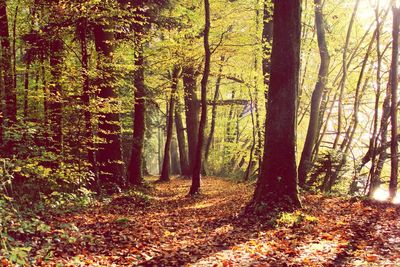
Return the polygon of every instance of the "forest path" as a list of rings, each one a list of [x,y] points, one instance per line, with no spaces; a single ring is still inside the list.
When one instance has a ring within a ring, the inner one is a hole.
[[[255,266],[400,266],[400,207],[392,205],[345,200],[341,198],[328,198],[310,195],[304,198],[304,210],[293,213],[288,213],[275,217],[257,218],[242,213],[244,206],[250,200],[254,186],[206,176],[202,182],[203,194],[195,198],[186,197],[191,180],[176,178],[167,183],[156,183],[148,197],[139,194],[115,196],[110,203],[102,203],[83,212],[56,217],[52,217],[53,252],[54,256],[50,262],[42,262],[43,266],[83,266]],[[53,237],[62,230],[63,236]]]

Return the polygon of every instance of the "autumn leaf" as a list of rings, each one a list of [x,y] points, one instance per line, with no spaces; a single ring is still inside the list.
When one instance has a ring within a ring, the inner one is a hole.
[[[369,254],[371,255],[368,255],[365,257],[368,262],[377,262],[379,258],[379,256],[374,254]]]

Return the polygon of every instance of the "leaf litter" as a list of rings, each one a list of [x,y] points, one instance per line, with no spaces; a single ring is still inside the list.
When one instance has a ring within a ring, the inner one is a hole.
[[[150,193],[150,198],[143,202],[121,195],[114,196],[112,201],[108,203],[104,202],[83,211],[69,214],[48,216],[47,223],[52,227],[46,236],[33,236],[29,238],[38,240],[32,251],[41,251],[43,244],[42,239],[49,240],[51,257],[47,259],[32,255],[32,266],[400,266],[400,225],[399,221],[400,207],[391,204],[336,197],[325,197],[318,195],[303,195],[303,209],[292,213],[271,215],[259,217],[243,213],[245,206],[251,199],[253,184],[239,183],[215,177],[205,177],[202,181],[202,195],[192,198],[186,196],[190,185],[190,179],[176,178],[168,183],[155,183],[155,188]],[[2,266],[12,266],[3,259]],[[65,235],[60,237],[60,231]]]

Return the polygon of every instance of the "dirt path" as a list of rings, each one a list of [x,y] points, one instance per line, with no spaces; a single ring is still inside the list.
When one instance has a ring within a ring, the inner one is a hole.
[[[67,216],[52,218],[53,257],[50,262],[36,263],[40,266],[139,266],[306,266],[400,266],[400,226],[398,221],[400,212],[400,208],[388,205],[346,201],[339,198],[330,199],[317,196],[307,196],[304,200],[304,210],[293,214],[285,214],[278,218],[258,218],[242,214],[243,207],[250,199],[253,189],[251,185],[235,183],[215,178],[204,178],[203,183],[203,194],[196,198],[186,198],[191,181],[180,179],[174,179],[169,183],[157,184],[149,199],[142,197],[142,202],[125,196],[116,197],[111,203],[99,205],[84,212]]]

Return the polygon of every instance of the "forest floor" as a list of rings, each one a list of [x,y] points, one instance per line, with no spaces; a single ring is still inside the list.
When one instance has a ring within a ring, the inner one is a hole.
[[[303,196],[304,209],[300,211],[261,218],[243,214],[243,208],[251,197],[254,185],[234,182],[217,178],[207,177],[202,182],[202,194],[194,199],[186,197],[190,184],[189,180],[177,177],[168,183],[155,183],[154,188],[148,192],[148,196],[122,194],[114,196],[109,202],[98,204],[81,212],[49,216],[47,223],[52,227],[47,236],[36,236],[38,246],[32,250],[40,249],[41,240],[51,240],[51,259],[46,261],[38,260],[34,266],[286,266],[400,266],[400,207],[388,204],[311,195]]]

